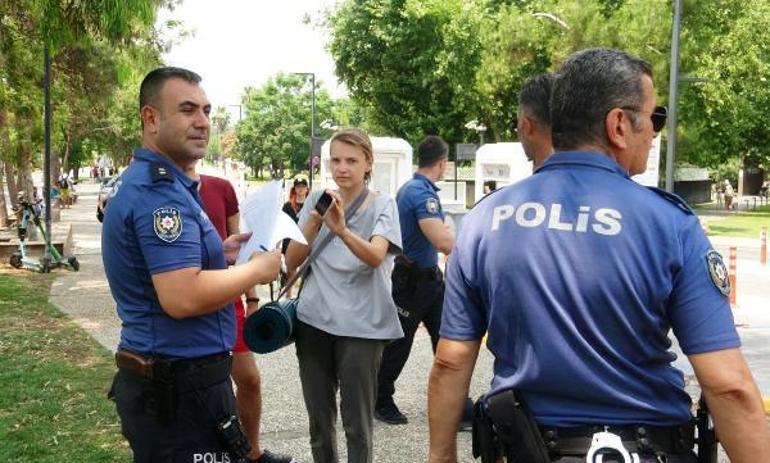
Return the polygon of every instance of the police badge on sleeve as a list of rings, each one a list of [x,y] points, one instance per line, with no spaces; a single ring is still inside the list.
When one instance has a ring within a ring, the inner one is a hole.
[[[173,242],[182,234],[182,221],[180,212],[178,209],[171,207],[157,208],[153,213],[154,230],[157,236],[162,240],[169,243]]]
[[[729,296],[731,290],[728,272],[727,268],[724,263],[721,255],[716,251],[712,249],[706,253],[705,257],[710,277],[713,283],[722,294],[726,296]]]
[[[434,198],[429,198],[426,202],[426,209],[428,213],[434,215],[438,213],[440,208],[439,209],[439,204],[437,200]]]

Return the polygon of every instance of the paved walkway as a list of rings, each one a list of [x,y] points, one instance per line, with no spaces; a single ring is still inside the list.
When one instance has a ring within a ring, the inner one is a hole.
[[[73,224],[75,252],[82,265],[79,273],[58,270],[51,294],[51,302],[69,315],[107,349],[114,351],[118,342],[120,325],[104,273],[101,258],[101,225],[95,219],[97,184],[86,183],[78,186],[79,204],[62,212],[62,220]],[[293,455],[301,461],[312,461],[308,442],[307,419],[302,397],[294,348],[292,346],[275,353],[258,357],[258,364],[262,372],[264,389],[263,442],[271,449]],[[738,304],[735,315],[744,344],[743,349],[757,380],[766,394],[770,394],[770,293],[770,269],[758,265],[758,240],[734,240],[727,238],[714,238],[714,244],[725,256],[730,245],[738,245]],[[427,380],[432,358],[429,338],[423,329],[417,335],[411,356],[398,383],[396,401],[411,421],[406,426],[387,426],[377,422],[375,430],[375,462],[424,462],[427,448],[427,415],[426,410]],[[492,359],[487,350],[482,349],[471,387],[471,396],[477,397],[485,391],[491,378]],[[471,462],[470,433],[459,433],[459,453],[463,462]],[[339,427],[338,432],[341,460],[345,459],[344,433]],[[676,364],[686,372],[691,371],[686,360],[680,358]],[[695,395],[698,391],[691,388],[690,392]]]

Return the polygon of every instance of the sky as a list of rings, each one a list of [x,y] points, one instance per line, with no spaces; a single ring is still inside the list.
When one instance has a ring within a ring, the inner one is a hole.
[[[259,87],[278,72],[313,72],[333,97],[345,96],[346,90],[337,81],[331,56],[325,49],[329,34],[318,24],[323,18],[322,11],[335,5],[336,0],[185,0],[172,11],[164,10],[159,13],[156,25],[160,30],[168,19],[182,21],[184,29],[191,31],[193,35],[179,38],[176,32],[163,34],[164,39],[174,39],[175,43],[163,59],[167,65],[185,67],[203,76],[202,84],[213,106],[227,106],[237,120],[238,113],[237,105],[241,103],[242,90],[248,86]],[[303,19],[308,14],[311,20],[310,24],[303,24]]]

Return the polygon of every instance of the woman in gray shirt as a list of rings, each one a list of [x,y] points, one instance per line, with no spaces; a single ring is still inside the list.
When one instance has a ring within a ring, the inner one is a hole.
[[[327,190],[334,200],[322,217],[314,208],[323,191],[312,192],[300,213],[299,222],[309,246],[292,241],[286,252],[287,267],[292,274],[307,257],[309,252],[328,232],[335,236],[313,261],[299,297],[296,347],[304,398],[308,412],[312,452],[315,463],[338,462],[335,427],[337,414],[336,397],[338,388],[341,396],[340,406],[346,437],[349,462],[371,462],[373,458],[372,433],[377,374],[384,346],[389,341],[403,336],[395,306],[392,300],[390,276],[395,255],[400,252],[401,242],[400,228],[396,204],[393,199],[370,192],[367,187],[373,164],[373,153],[370,139],[362,130],[346,129],[335,134],[330,144],[332,176],[339,189],[335,191]],[[346,221],[345,210],[360,197],[365,198],[354,215]]]

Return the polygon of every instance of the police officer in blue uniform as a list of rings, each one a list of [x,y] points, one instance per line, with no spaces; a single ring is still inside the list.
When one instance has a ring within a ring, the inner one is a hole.
[[[443,276],[438,266],[438,251],[448,255],[455,239],[444,223],[444,218],[435,183],[443,178],[447,164],[448,146],[440,137],[431,135],[426,137],[418,146],[418,168],[413,178],[405,183],[396,194],[403,242],[403,254],[397,258],[392,275],[392,294],[399,311],[399,317],[405,337],[394,341],[385,348],[378,376],[378,394],[375,410],[375,418],[390,424],[405,424],[407,419],[394,403],[395,383],[409,356],[415,333],[421,321],[425,326],[431,338],[434,352],[438,341],[444,292]]]
[[[551,155],[553,151],[551,136],[550,113],[550,98],[553,80],[553,74],[541,74],[527,80],[523,85],[519,94],[519,105],[515,127],[520,142],[528,159],[533,162],[533,170],[539,168],[547,157]]]
[[[671,330],[694,368],[721,441],[732,461],[770,461],[770,439],[759,395],[741,351],[728,301],[730,288],[725,266],[706,238],[693,211],[677,196],[638,185],[629,176],[644,172],[652,139],[665,123],[665,108],[656,108],[651,69],[648,63],[617,50],[589,49],[570,56],[556,76],[551,101],[553,140],[556,151],[530,178],[489,195],[469,213],[448,264],[441,337],[429,385],[430,462],[457,461],[455,429],[482,338],[488,332],[487,346],[495,357],[494,377],[479,412],[479,422],[492,422],[502,444],[485,460],[489,462],[502,453],[510,461],[583,462],[605,452],[604,461],[694,462],[690,396],[684,391],[684,374],[670,364],[675,358],[668,335]],[[479,428],[479,442],[485,442],[485,428]]]
[[[230,377],[231,351],[235,336],[235,319],[230,300],[256,284],[271,281],[276,277],[281,263],[278,251],[256,254],[246,264],[228,269],[241,242],[249,236],[233,236],[223,243],[201,206],[196,183],[183,172],[205,154],[208,142],[210,105],[197,74],[180,68],[160,68],[148,73],[140,87],[140,108],[143,130],[143,147],[135,150],[134,159],[115,186],[104,219],[102,244],[105,272],[123,325],[116,360],[118,368],[111,391],[121,420],[122,430],[131,445],[136,462],[240,462],[249,449],[236,415]]]

